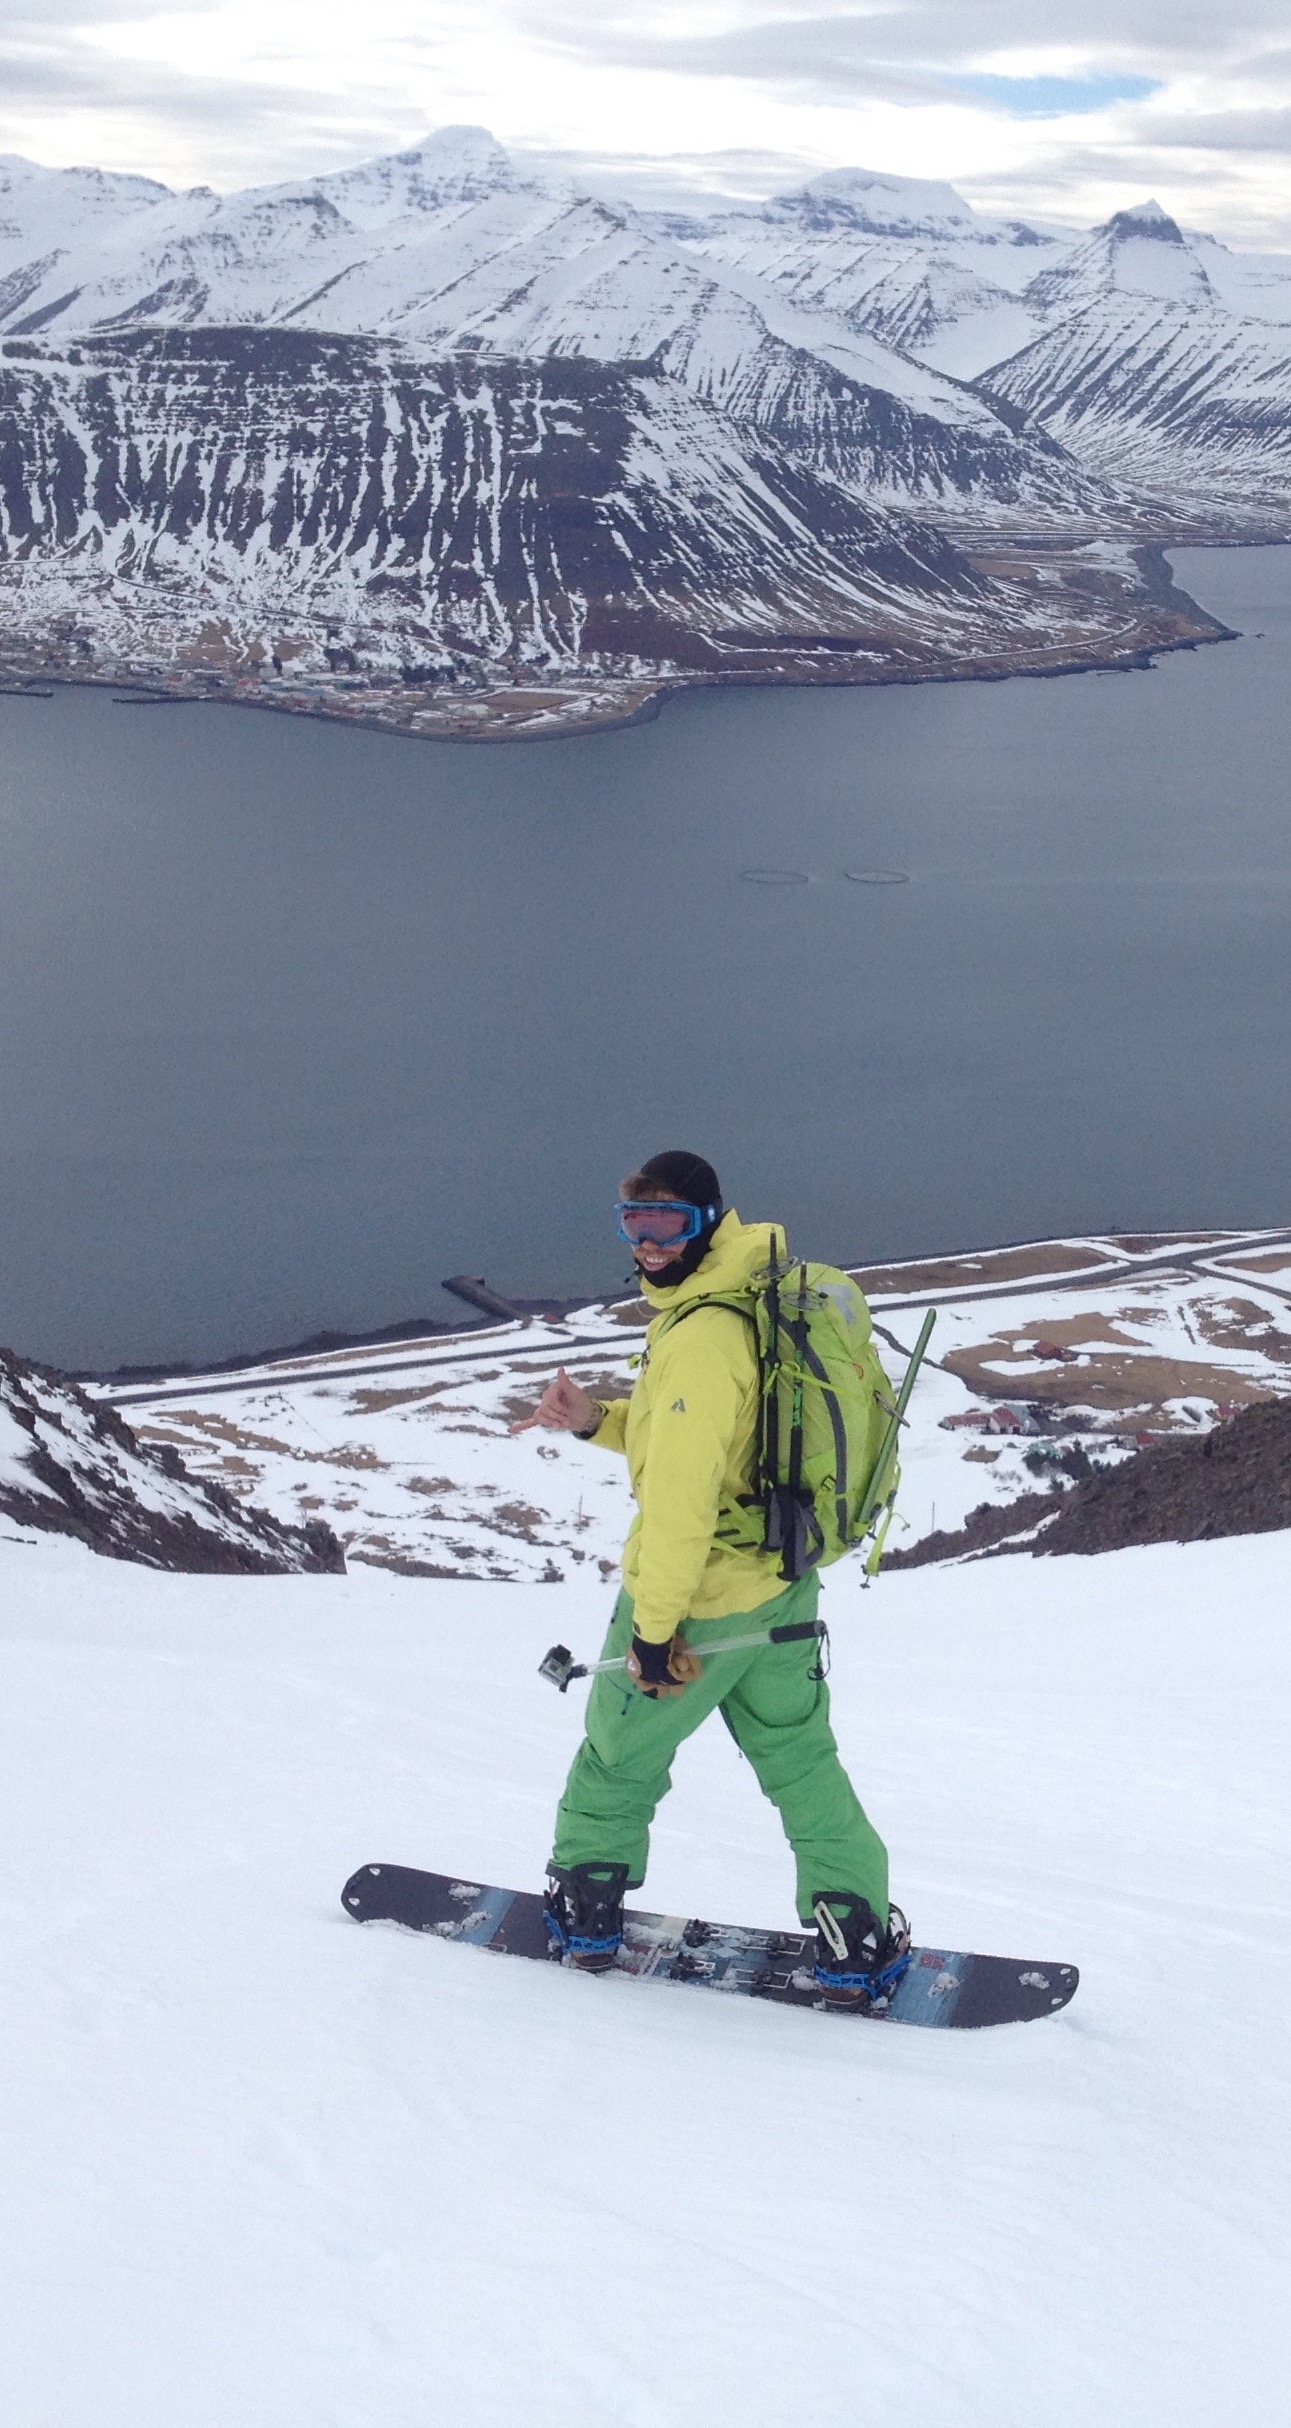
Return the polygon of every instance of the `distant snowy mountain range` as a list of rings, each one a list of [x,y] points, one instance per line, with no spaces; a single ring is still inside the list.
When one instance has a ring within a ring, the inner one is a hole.
[[[1291,527],[1291,261],[1244,256],[1178,228],[1155,204],[1120,213],[1092,235],[981,217],[947,185],[840,170],[768,203],[695,216],[634,210],[517,166],[483,129],[448,128],[399,155],[315,180],[223,195],[0,159],[0,567],[12,625],[88,655],[165,667],[167,630],[190,665],[261,666],[289,682],[332,659],[430,682],[463,668],[632,674],[720,668],[749,650],[835,648],[971,661],[994,648],[1090,649],[1090,581],[1021,585],[982,549],[1025,540],[1057,546],[1178,536],[1278,536]],[[1127,578],[1109,582],[1106,547],[1096,573],[1124,629]]]

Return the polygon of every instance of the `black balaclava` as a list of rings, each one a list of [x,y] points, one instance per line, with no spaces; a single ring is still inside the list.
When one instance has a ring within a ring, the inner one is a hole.
[[[664,1151],[648,1160],[631,1176],[631,1188],[643,1195],[658,1194],[698,1208],[714,1210],[694,1239],[687,1242],[678,1257],[649,1277],[655,1287],[674,1288],[696,1270],[707,1253],[723,1211],[720,1183],[712,1165],[699,1155],[683,1150]]]

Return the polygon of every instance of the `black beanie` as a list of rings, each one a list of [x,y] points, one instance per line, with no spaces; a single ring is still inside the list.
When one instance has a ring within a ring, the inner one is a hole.
[[[707,1210],[712,1205],[719,1217],[722,1210],[721,1188],[716,1172],[707,1160],[696,1154],[683,1150],[670,1150],[651,1157],[633,1176],[634,1180],[645,1181],[671,1193],[679,1202]]]

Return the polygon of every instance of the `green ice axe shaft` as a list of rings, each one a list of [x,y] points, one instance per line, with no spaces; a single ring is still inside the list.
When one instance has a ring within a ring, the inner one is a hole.
[[[862,1537],[872,1525],[885,1497],[888,1473],[896,1453],[905,1412],[936,1321],[936,1310],[928,1310],[908,1365],[881,1445],[871,1481],[864,1514],[858,1531]]]

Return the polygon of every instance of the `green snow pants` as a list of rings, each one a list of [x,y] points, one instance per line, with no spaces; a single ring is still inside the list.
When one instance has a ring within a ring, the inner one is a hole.
[[[590,1862],[626,1863],[629,1886],[638,1888],[645,1877],[651,1820],[670,1783],[671,1765],[678,1746],[717,1708],[781,1818],[797,1862],[797,1913],[809,1922],[814,1898],[829,1889],[855,1892],[885,1919],[888,1911],[888,1865],[885,1847],[868,1820],[842,1766],[830,1723],[828,1688],[817,1676],[820,1642],[812,1638],[781,1644],[771,1643],[704,1661],[703,1677],[677,1698],[657,1699],[644,1695],[624,1672],[594,1677],[588,1700],[584,1741],[576,1754],[558,1811],[552,1863],[564,1868]],[[765,1628],[809,1622],[815,1617],[820,1582],[814,1573],[753,1611],[716,1621],[689,1621],[680,1631],[685,1639],[703,1647]],[[631,1597],[620,1592],[601,1657],[626,1654],[633,1633]]]

